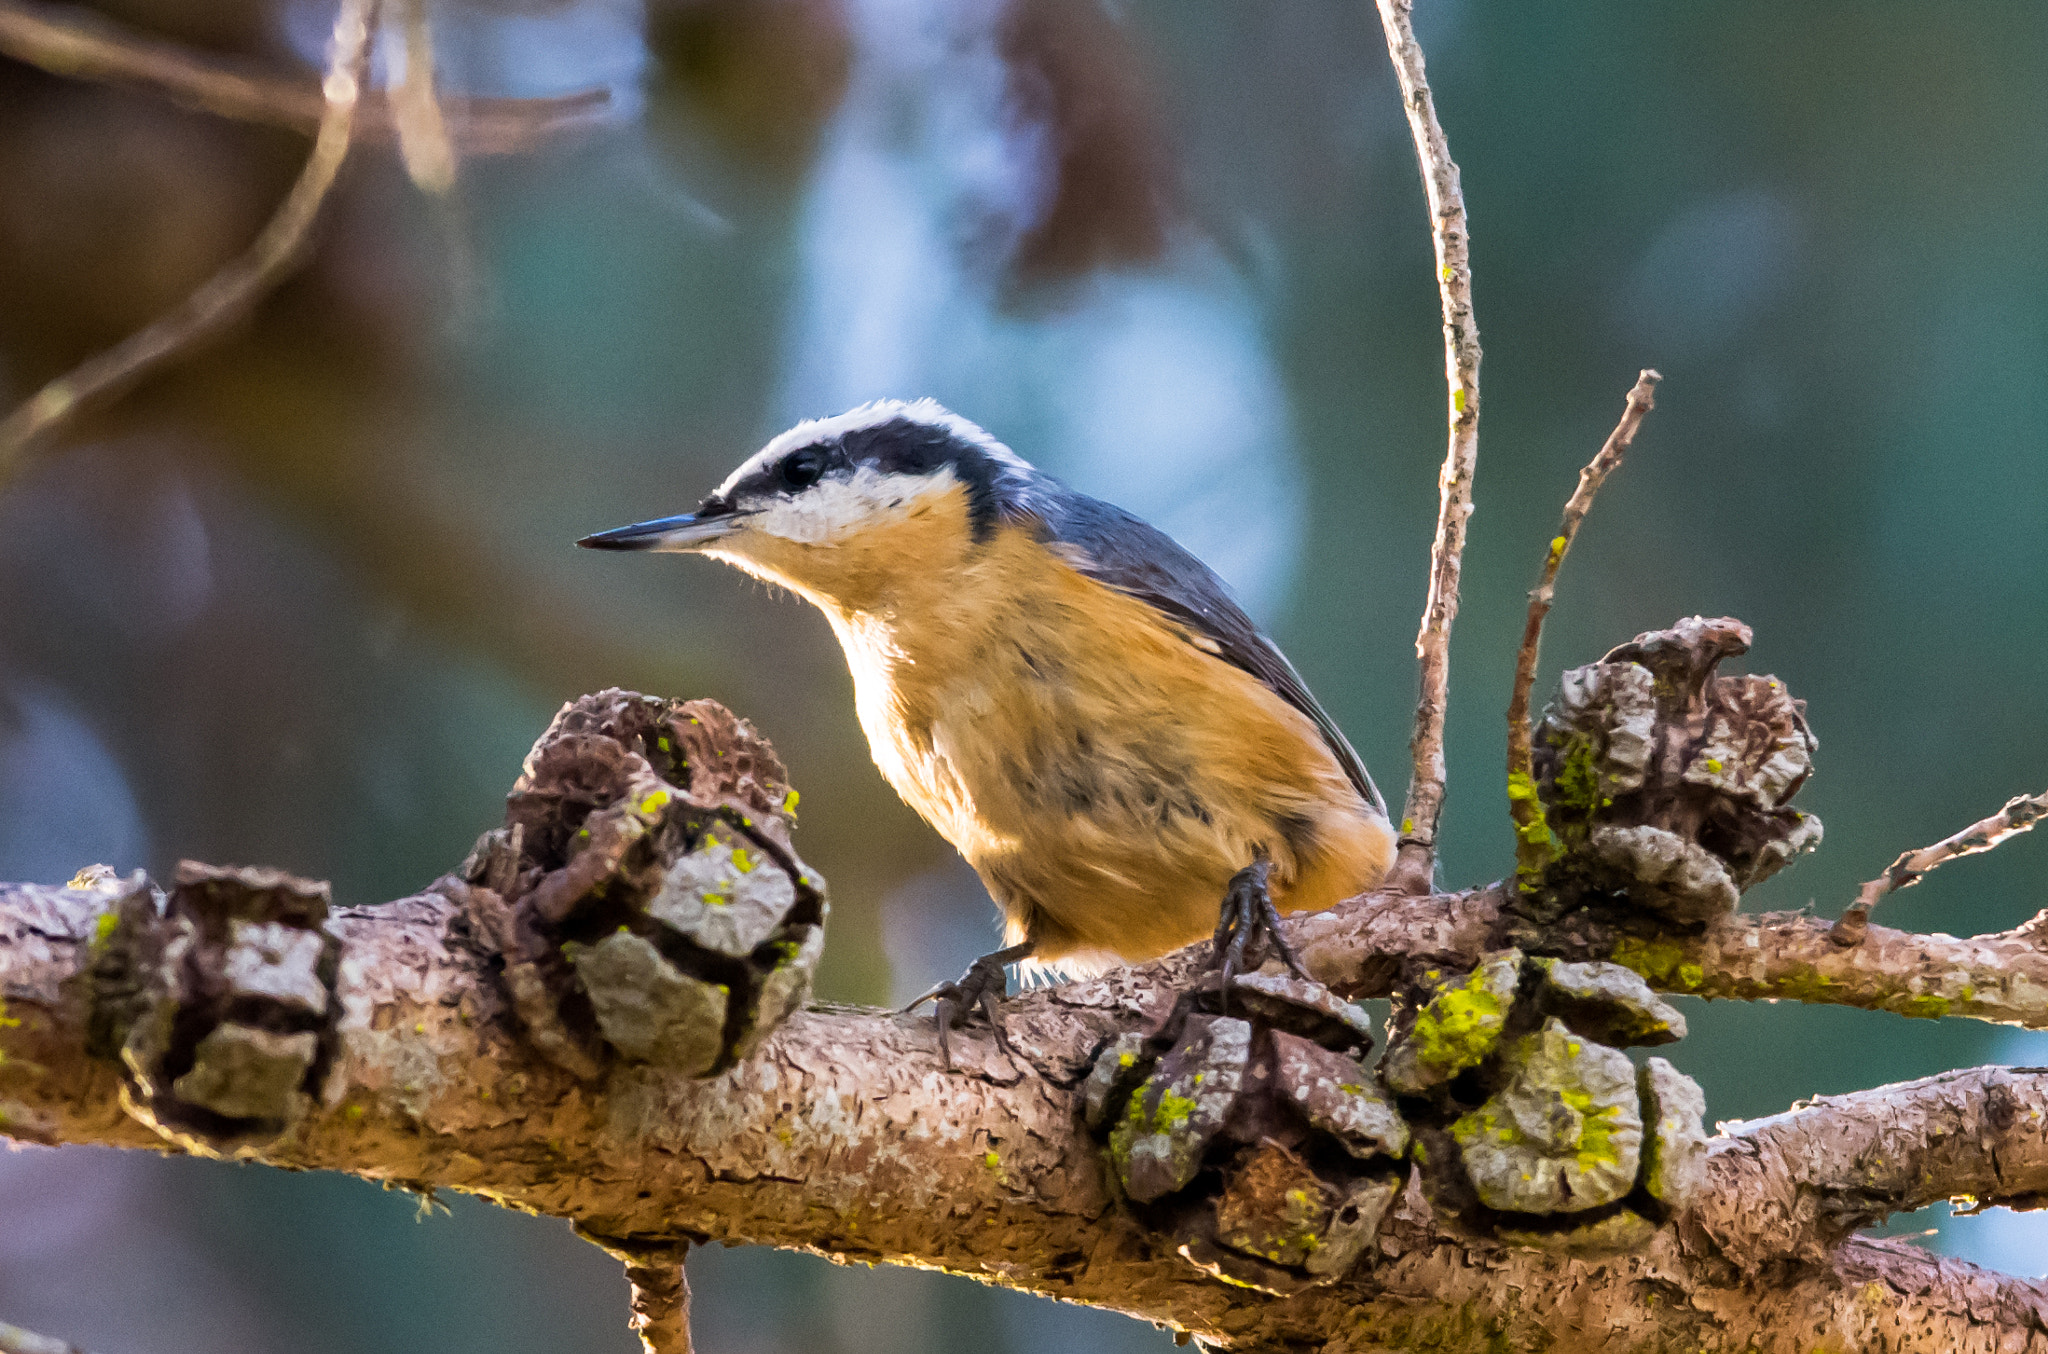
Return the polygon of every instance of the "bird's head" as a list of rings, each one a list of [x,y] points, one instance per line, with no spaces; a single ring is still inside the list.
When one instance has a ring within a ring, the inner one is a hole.
[[[863,610],[887,596],[907,570],[927,576],[950,569],[1008,519],[1029,512],[1032,494],[1055,486],[978,426],[928,400],[874,402],[833,418],[799,423],[747,459],[691,513],[647,521],[587,536],[577,544],[596,549],[689,552],[712,556],[791,589],[831,611]]]

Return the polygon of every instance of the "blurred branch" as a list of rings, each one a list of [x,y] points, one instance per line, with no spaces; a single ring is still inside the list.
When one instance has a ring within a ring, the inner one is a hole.
[[[457,191],[458,153],[445,113],[445,102],[438,87],[435,44],[425,0],[387,0],[402,32],[404,54],[400,81],[389,95],[403,164],[412,183],[429,197],[446,250],[446,269],[458,324],[476,317],[482,289],[467,222]]]
[[[1437,829],[1445,791],[1444,725],[1448,696],[1449,635],[1458,609],[1462,557],[1476,471],[1480,349],[1473,304],[1468,228],[1458,172],[1436,113],[1412,19],[1413,0],[1377,0],[1391,58],[1397,74],[1428,201],[1443,317],[1449,402],[1449,444],[1440,477],[1440,510],[1432,549],[1429,589],[1417,642],[1420,693],[1412,744],[1413,776],[1400,826],[1400,847],[1387,886],[1411,893],[1428,892],[1433,880]]]
[[[1856,900],[1847,908],[1830,933],[1838,945],[1852,946],[1863,942],[1872,908],[1886,894],[1912,886],[1928,873],[1951,859],[1987,851],[2029,830],[2048,815],[2048,792],[2034,796],[2017,796],[2007,802],[2000,811],[1931,846],[1901,854],[1883,874],[1863,885]]]
[[[59,76],[137,87],[158,92],[185,106],[227,118],[317,133],[327,106],[320,87],[307,79],[250,73],[229,62],[124,28],[91,11],[30,0],[0,0],[0,52]],[[609,90],[599,88],[540,98],[471,98],[442,100],[452,143],[466,154],[503,154],[527,149],[557,135],[588,128],[608,117]],[[358,134],[388,140],[399,136],[402,122],[395,103],[372,94],[362,102]]]
[[[359,96],[366,74],[377,0],[343,0],[334,24],[327,73],[322,85],[324,108],[312,153],[288,195],[249,250],[215,274],[171,312],[44,387],[0,423],[0,486],[18,470],[26,448],[96,397],[126,385],[167,360],[187,352],[243,315],[291,271],[300,259],[310,231],[348,153]]]
[[[11,1325],[0,1321],[0,1354],[87,1354],[79,1347]]]
[[[404,35],[404,76],[390,96],[402,158],[412,182],[423,191],[439,196],[454,188],[457,170],[456,153],[436,88],[436,64],[433,41],[424,0],[389,0]]]
[[[1662,375],[1645,368],[1627,396],[1624,415],[1592,462],[1580,471],[1579,483],[1565,505],[1560,531],[1550,544],[1535,587],[1531,592],[1506,719],[1508,724],[1507,761],[1510,812],[1517,828],[1518,875],[1524,877],[1543,868],[1555,848],[1540,808],[1533,775],[1528,706],[1539,659],[1542,626],[1553,603],[1556,579],[1575,536],[1605,480],[1619,467],[1643,418],[1654,408],[1654,393]]]

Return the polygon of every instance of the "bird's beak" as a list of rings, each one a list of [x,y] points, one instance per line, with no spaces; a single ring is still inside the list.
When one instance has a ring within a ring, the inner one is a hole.
[[[607,550],[641,550],[671,552],[686,552],[696,550],[731,535],[740,528],[744,515],[727,510],[714,515],[702,513],[681,515],[647,521],[596,533],[580,539],[575,544],[587,548]]]

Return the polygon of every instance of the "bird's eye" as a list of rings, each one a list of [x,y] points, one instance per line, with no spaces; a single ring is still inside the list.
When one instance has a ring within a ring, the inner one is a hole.
[[[782,459],[778,468],[778,475],[783,485],[790,491],[799,491],[814,485],[822,476],[826,463],[825,455],[814,446],[796,449]]]

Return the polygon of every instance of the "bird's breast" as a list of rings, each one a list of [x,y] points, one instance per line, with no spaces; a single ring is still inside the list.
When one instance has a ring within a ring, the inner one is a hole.
[[[1275,857],[1277,892],[1314,883],[1301,905],[1322,906],[1370,885],[1384,867],[1392,836],[1351,786],[1313,724],[1256,678],[1196,647],[1155,609],[1079,574],[1037,549],[1035,558],[1004,561],[1000,538],[976,568],[962,571],[936,596],[900,599],[890,610],[833,618],[854,676],[859,714],[877,764],[891,784],[976,867],[1017,928],[1034,934],[1047,952],[1092,951],[1134,957],[1188,942],[1213,926],[1223,885],[1259,849]]]

